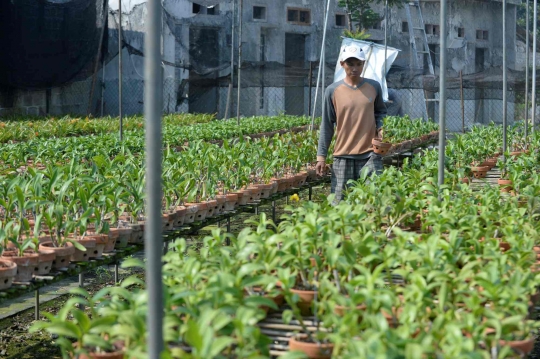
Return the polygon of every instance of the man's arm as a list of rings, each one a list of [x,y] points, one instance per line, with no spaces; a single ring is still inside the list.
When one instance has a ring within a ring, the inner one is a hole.
[[[374,109],[375,119],[377,131],[383,127],[383,120],[387,115],[387,109],[385,104],[383,100],[382,90],[380,85],[377,81],[373,81],[373,83],[377,91],[377,96],[374,105]]]
[[[334,126],[336,122],[336,114],[333,102],[333,92],[334,92],[332,88],[327,88],[325,92],[325,112],[323,113],[322,120],[320,128],[320,134],[318,144],[317,161],[325,161],[328,153],[328,149],[330,145],[332,138],[334,134]]]

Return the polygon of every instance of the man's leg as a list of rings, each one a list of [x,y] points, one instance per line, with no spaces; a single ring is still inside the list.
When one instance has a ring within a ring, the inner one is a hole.
[[[356,180],[355,161],[353,160],[338,158],[334,158],[332,170],[331,185],[331,193],[335,194],[335,199],[333,203],[337,204],[341,201],[343,196],[343,192],[347,187],[347,182],[350,180]]]
[[[361,172],[364,171],[368,171],[367,176],[369,177],[374,173],[378,175],[382,174],[383,170],[382,156],[378,155],[379,154],[372,153],[370,157],[365,163],[364,165],[360,167],[358,174],[359,178],[361,176]]]

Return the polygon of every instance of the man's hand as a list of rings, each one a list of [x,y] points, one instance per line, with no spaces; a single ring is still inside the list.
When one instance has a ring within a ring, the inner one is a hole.
[[[316,173],[317,175],[322,176],[325,174],[326,170],[326,162],[324,161],[317,161],[316,168],[315,166]]]

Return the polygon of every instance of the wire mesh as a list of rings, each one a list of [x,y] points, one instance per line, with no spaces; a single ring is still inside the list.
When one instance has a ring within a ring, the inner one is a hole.
[[[324,91],[319,91],[319,98],[314,108],[319,61],[318,57],[322,31],[322,12],[311,16],[312,26],[305,27],[311,35],[290,32],[252,18],[268,16],[260,9],[255,13],[251,6],[245,6],[243,16],[251,20],[244,23],[243,54],[240,98],[237,97],[237,78],[238,74],[237,45],[238,19],[232,16],[233,0],[222,0],[215,6],[206,7],[202,2],[162,6],[163,24],[162,50],[163,113],[215,113],[218,118],[278,115],[282,113],[294,115],[321,115],[321,101]],[[118,9],[109,9],[102,59],[89,55],[82,73],[60,86],[28,87],[21,89],[0,88],[0,115],[15,112],[33,115],[66,115],[118,116],[119,101],[118,88]],[[464,73],[461,78],[452,70],[448,79],[447,127],[451,131],[461,131],[477,123],[502,122],[502,68],[489,67],[475,73]],[[394,89],[399,102],[388,105],[393,109],[414,118],[423,118],[438,121],[438,77],[425,72],[425,61],[416,69],[410,69],[412,52],[409,45],[389,42],[402,50],[387,78],[389,88]],[[141,115],[144,107],[144,22],[146,3],[141,3],[124,12],[122,17],[123,51],[122,111],[124,115]],[[524,117],[525,72],[509,71],[508,124]],[[332,84],[341,29],[332,27],[327,45],[326,85]],[[430,46],[429,52],[437,75],[440,66],[437,46]],[[466,53],[461,48],[449,49],[449,57],[462,61]],[[231,88],[231,54],[234,58],[233,84]],[[99,61],[97,73],[93,71],[95,60]],[[92,95],[92,79],[95,75],[96,84]],[[92,54],[96,55],[97,47],[93,42]],[[90,31],[93,41],[97,32]],[[102,24],[102,20],[96,23],[96,30]],[[104,3],[100,0],[96,0],[97,5]],[[96,19],[101,15],[97,10]]]

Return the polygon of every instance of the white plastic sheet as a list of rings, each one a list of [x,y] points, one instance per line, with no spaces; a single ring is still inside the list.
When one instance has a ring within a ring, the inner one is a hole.
[[[361,47],[367,55],[366,64],[364,70],[364,77],[378,81],[380,84],[382,89],[384,102],[388,100],[388,94],[386,80],[384,75],[385,65],[385,49],[384,45],[376,44],[371,42],[347,38],[343,38],[342,44],[340,50],[340,55],[344,47],[354,43]],[[400,50],[391,47],[387,47],[386,66],[387,71],[390,69]],[[334,78],[334,83],[345,78],[345,73],[340,64],[340,60],[338,57]]]

